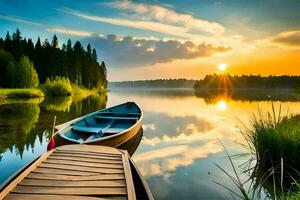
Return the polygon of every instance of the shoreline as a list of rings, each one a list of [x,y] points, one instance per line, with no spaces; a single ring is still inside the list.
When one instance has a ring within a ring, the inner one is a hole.
[[[69,97],[67,96],[48,96],[39,88],[0,88],[0,102],[4,101],[8,99],[33,99],[37,98],[56,97]],[[94,89],[80,88],[82,87],[75,86],[74,88],[73,86],[74,92],[72,95],[68,95],[71,96],[81,96],[86,97],[92,95],[99,95],[104,93],[108,91],[102,90],[104,91],[98,91]]]

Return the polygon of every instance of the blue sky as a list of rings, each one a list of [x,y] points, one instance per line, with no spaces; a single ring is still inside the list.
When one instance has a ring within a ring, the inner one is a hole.
[[[240,67],[245,64],[239,64],[234,61],[236,57],[247,57],[242,52],[253,51],[266,51],[267,47],[271,49],[272,45],[283,46],[290,46],[294,42],[299,43],[300,33],[300,1],[296,0],[191,0],[181,1],[177,0],[157,1],[132,1],[126,0],[122,1],[68,0],[63,1],[57,0],[40,1],[36,0],[0,0],[0,35],[4,36],[7,31],[13,32],[18,27],[21,31],[23,36],[35,40],[39,35],[42,39],[52,37],[55,32],[63,43],[69,38],[82,41],[85,46],[88,42],[97,49],[100,59],[107,63],[110,80],[129,79],[143,79],[148,74],[150,78],[157,78],[180,77],[195,78],[209,72],[214,72],[214,66],[221,62],[226,62],[232,65],[232,70],[243,71]],[[121,75],[127,69],[131,71],[130,76],[125,78]],[[170,69],[170,65],[176,66]],[[196,69],[196,65],[201,67]]]

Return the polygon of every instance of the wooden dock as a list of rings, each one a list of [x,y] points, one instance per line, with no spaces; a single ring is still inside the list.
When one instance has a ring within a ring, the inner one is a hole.
[[[120,150],[114,148],[101,146],[89,145],[65,145],[57,148],[44,154],[35,161],[28,167],[11,181],[0,193],[0,199],[11,200],[55,200],[60,199],[69,200],[121,200],[126,199],[130,200],[141,199],[153,199],[150,191],[147,185],[135,168],[126,151]],[[145,191],[140,191],[142,187]],[[135,188],[139,188],[137,192]]]

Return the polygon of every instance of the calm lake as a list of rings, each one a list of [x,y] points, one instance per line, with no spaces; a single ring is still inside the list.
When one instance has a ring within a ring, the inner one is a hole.
[[[51,131],[53,116],[57,115],[57,122],[61,123],[93,111],[128,101],[136,101],[144,112],[143,128],[144,130],[142,139],[133,156],[134,160],[147,181],[156,199],[232,199],[228,191],[219,186],[216,182],[237,191],[230,179],[215,165],[217,164],[232,174],[232,169],[224,150],[222,143],[231,154],[249,152],[239,143],[245,143],[239,129],[248,124],[251,114],[258,113],[258,109],[265,113],[272,110],[272,102],[276,109],[281,105],[283,113],[300,114],[300,97],[295,95],[269,95],[265,93],[256,96],[254,91],[250,94],[230,95],[202,92],[196,93],[192,90],[143,90],[113,89],[106,96],[90,97],[84,99],[78,98],[66,98],[23,100],[11,100],[0,103],[0,183],[2,183],[16,171],[45,152],[48,140],[48,135],[45,130]],[[237,166],[245,162],[251,156],[245,156],[234,160]]]

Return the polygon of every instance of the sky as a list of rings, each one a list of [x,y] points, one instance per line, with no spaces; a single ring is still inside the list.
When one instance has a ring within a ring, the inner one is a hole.
[[[85,47],[89,42],[97,51],[99,61],[105,61],[108,71],[108,79],[112,81],[135,80],[166,78],[177,78],[198,79],[203,78],[206,74],[221,73],[219,66],[226,64],[226,72],[235,75],[247,74],[274,75],[300,75],[300,0],[168,0],[162,1],[154,0],[134,1],[124,0],[120,1],[82,0],[0,0],[0,36],[4,37],[7,31],[13,32],[19,27],[23,37],[32,38],[35,42],[39,35],[43,41],[46,38],[52,39],[53,33],[57,35],[61,43],[65,43],[69,37],[74,41],[79,39]]]

